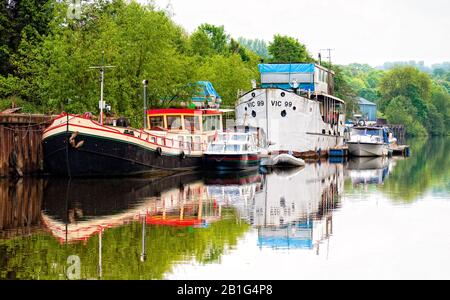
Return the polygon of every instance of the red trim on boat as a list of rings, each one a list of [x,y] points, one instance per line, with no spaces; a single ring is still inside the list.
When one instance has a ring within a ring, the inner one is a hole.
[[[145,139],[131,135],[125,134],[116,129],[100,125],[100,124],[90,120],[92,123],[103,128],[98,128],[75,124],[70,123],[69,119],[69,126],[74,127],[85,128],[87,129],[101,131],[128,137],[147,143],[147,144],[156,146],[168,149],[187,150],[184,148],[175,147],[171,146],[161,145],[155,142],[155,143],[151,142]],[[147,136],[147,139],[150,137],[157,139],[161,139],[165,141],[170,141],[173,143],[180,143],[180,141],[174,141],[173,139],[155,135],[146,132],[140,131],[132,131],[135,132],[140,133],[140,137],[143,134]],[[67,126],[67,122],[59,125],[47,128],[44,132],[45,133],[55,129]],[[191,145],[200,145],[202,148],[203,144],[201,143],[197,143],[191,142]],[[68,115],[64,115],[61,117],[65,117]],[[73,116],[81,118],[83,117],[77,116]],[[197,151],[203,151],[201,150],[194,150]],[[106,127],[108,129],[102,129]]]
[[[154,115],[175,114],[180,114],[199,115],[218,115],[223,114],[218,110],[209,110],[189,109],[150,109],[152,110],[147,110],[147,115]]]

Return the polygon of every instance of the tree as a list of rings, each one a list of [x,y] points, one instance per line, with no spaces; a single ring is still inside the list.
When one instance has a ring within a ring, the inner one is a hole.
[[[414,117],[417,113],[414,106],[413,106],[408,98],[404,96],[397,96],[389,102],[389,104],[385,111],[385,115],[390,124],[403,124],[407,129],[408,135],[417,136],[426,136],[427,132],[421,123]]]
[[[200,25],[197,30],[198,31],[203,32],[210,40],[217,54],[224,54],[226,53],[228,49],[227,47],[230,37],[225,33],[224,26],[217,26],[205,23],[205,24]]]
[[[428,75],[413,67],[406,67],[400,67],[393,69],[385,74],[381,80],[380,85],[381,100],[379,104],[381,111],[385,110],[391,100],[399,96],[404,96],[410,99],[412,104],[419,110],[418,113],[423,114],[425,106],[424,102],[428,102],[431,97],[431,80]]]
[[[281,63],[300,62],[304,62],[306,63],[311,62],[315,62],[311,56],[308,52],[305,45],[301,44],[298,40],[287,36],[275,35],[273,41],[269,45],[268,49],[271,56],[273,62]]]
[[[53,5],[54,1],[48,0],[3,0],[0,5],[0,31],[2,32],[0,36],[0,75],[6,76],[15,72],[15,68],[11,57],[18,49],[23,38],[26,38],[29,43],[36,43],[40,41],[42,36],[44,36],[48,33],[50,20],[53,16]]]

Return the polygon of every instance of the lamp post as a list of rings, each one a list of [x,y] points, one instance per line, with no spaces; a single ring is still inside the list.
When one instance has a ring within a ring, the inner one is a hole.
[[[145,130],[147,127],[147,108],[148,110],[147,103],[147,94],[148,80],[143,80],[142,82],[143,86],[144,109],[143,120],[143,124]]]

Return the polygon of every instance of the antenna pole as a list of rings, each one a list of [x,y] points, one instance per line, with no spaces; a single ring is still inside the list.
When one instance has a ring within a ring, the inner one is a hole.
[[[328,58],[330,66],[331,66],[331,60],[332,62],[331,57],[331,51],[333,51],[336,49],[332,49],[329,48],[325,49],[320,49],[320,51],[327,51],[328,53],[328,57],[325,58]],[[320,57],[319,55],[320,59],[321,61],[321,56],[319,52]]]
[[[101,79],[101,83],[100,100],[100,124],[103,125],[103,111],[104,103],[103,99],[104,85],[104,68],[102,68],[100,69]]]
[[[105,69],[108,68],[113,68],[116,66],[106,66],[104,63],[104,50],[102,53],[102,65],[100,66],[93,66],[89,68],[92,69],[99,69],[100,71],[100,100],[99,104],[100,112],[100,124],[103,125],[104,118],[103,117],[104,101],[104,95],[103,97],[104,91],[104,77]]]

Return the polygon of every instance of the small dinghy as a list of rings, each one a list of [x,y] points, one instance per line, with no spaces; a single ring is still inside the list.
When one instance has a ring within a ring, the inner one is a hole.
[[[269,156],[262,159],[261,164],[261,165],[265,166],[276,167],[296,167],[305,166],[305,161],[302,159],[294,157],[293,155],[284,153],[285,154],[281,154]]]

